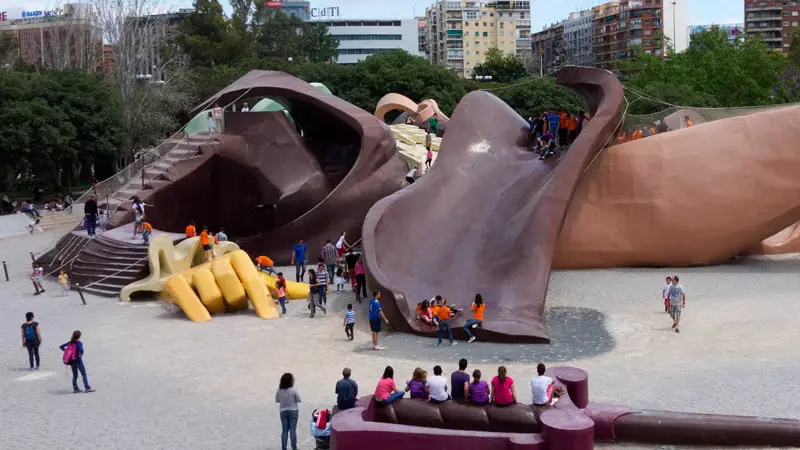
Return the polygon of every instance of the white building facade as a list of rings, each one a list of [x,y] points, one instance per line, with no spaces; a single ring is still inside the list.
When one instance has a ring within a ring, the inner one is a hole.
[[[415,56],[419,56],[419,25],[417,19],[390,20],[370,19],[351,19],[347,20],[315,21],[327,25],[329,34],[339,41],[337,64],[353,64],[375,54],[401,49]]]
[[[661,0],[663,7],[663,19],[662,23],[664,36],[668,38],[673,48],[676,53],[682,52],[688,48],[689,39],[686,32],[688,25],[688,21],[687,4],[689,0]]]

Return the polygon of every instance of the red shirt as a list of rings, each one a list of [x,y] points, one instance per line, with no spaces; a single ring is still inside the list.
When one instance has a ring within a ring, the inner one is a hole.
[[[393,379],[389,378],[382,378],[378,383],[374,395],[375,399],[379,401],[383,401],[389,398],[389,397],[393,392],[397,391],[396,385]]]

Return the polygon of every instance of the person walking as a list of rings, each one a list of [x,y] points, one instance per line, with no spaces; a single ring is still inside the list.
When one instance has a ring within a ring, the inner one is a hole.
[[[316,274],[313,269],[308,269],[309,278],[309,282],[310,290],[308,299],[309,307],[311,311],[310,318],[315,317],[317,307],[322,309],[323,313],[327,315],[327,311],[324,305],[321,304],[320,299],[320,294],[319,292],[321,288]]]
[[[364,265],[360,257],[355,264],[356,288],[356,300],[361,304],[361,297],[366,298],[367,296],[366,278]]]
[[[292,257],[291,264],[296,266],[296,282],[303,282],[306,270],[307,247],[301,238],[293,247],[292,252]]]
[[[93,193],[84,206],[85,219],[86,219],[87,234],[90,238],[95,236],[98,213],[98,207],[96,197]]]
[[[90,387],[84,363],[82,358],[84,354],[84,346],[80,339],[82,335],[79,330],[74,330],[70,340],[59,347],[64,353],[63,359],[65,364],[69,365],[72,369],[73,379],[72,377],[73,393],[81,393],[77,383],[78,373],[80,372],[86,393],[94,392],[95,390]]]
[[[26,321],[22,324],[21,328],[22,346],[27,349],[29,358],[30,370],[39,369],[40,365],[39,347],[40,347],[42,340],[40,327],[38,322],[34,321],[34,312],[27,312],[25,315]]]
[[[351,368],[344,368],[342,372],[343,378],[336,383],[335,392],[337,395],[337,410],[341,411],[354,408],[358,397],[358,386],[356,382],[351,379]]]
[[[684,288],[679,281],[679,277],[676,275],[672,277],[672,284],[669,289],[670,311],[670,315],[673,320],[673,325],[672,327],[676,333],[680,333],[679,328],[682,310],[686,305],[686,300]]]
[[[662,289],[662,297],[664,305],[665,313],[669,314],[670,310],[669,290],[672,285],[672,277],[667,275],[664,286]]]
[[[368,308],[370,327],[372,334],[373,350],[383,350],[386,348],[379,345],[379,334],[381,331],[381,318],[388,326],[389,322],[382,310],[381,305],[379,300],[381,295],[379,291],[375,291],[372,298],[369,303]]]
[[[322,258],[325,264],[327,273],[332,277],[336,272],[338,256],[337,248],[333,245],[330,238],[322,248],[321,251]]]
[[[344,318],[344,326],[347,338],[351,341],[354,339],[354,331],[355,319],[356,319],[352,304],[348,304],[347,307]]]
[[[297,443],[297,434],[296,430],[299,414],[299,403],[301,403],[300,395],[294,387],[294,376],[290,373],[284,373],[281,377],[278,389],[275,396],[275,402],[279,404],[279,414],[282,428],[281,435],[281,450],[287,450],[288,437],[291,436],[291,442],[292,450],[298,450]]]
[[[352,252],[353,251],[349,249],[345,257],[349,280],[351,285],[351,289],[355,292],[357,287],[356,274],[356,263],[358,262],[359,256]]]
[[[327,305],[327,290],[330,283],[330,277],[326,269],[322,258],[318,261],[317,272],[317,278],[319,285],[319,291],[320,303],[323,305]]]

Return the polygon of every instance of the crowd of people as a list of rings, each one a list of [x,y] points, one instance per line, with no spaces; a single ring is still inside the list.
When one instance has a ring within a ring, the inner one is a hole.
[[[506,367],[500,365],[496,370],[496,375],[489,379],[478,369],[474,369],[471,374],[467,372],[468,360],[463,358],[458,361],[458,368],[450,374],[449,381],[443,374],[443,369],[439,364],[433,367],[433,375],[429,377],[427,371],[420,367],[416,368],[400,389],[394,379],[394,370],[392,366],[386,366],[382,376],[377,382],[372,397],[377,405],[388,405],[406,397],[411,401],[429,402],[433,404],[439,404],[452,401],[480,406],[493,405],[501,407],[507,407],[518,403],[516,386]],[[293,373],[284,373],[281,377],[274,401],[279,405],[279,416],[282,424],[281,441],[281,449],[286,450],[290,442],[292,450],[297,450],[297,428],[301,398],[296,387]],[[534,408],[545,408],[554,406],[563,392],[556,388],[555,380],[545,374],[546,365],[540,362],[537,366],[537,372],[529,382]],[[359,395],[359,385],[352,377],[352,370],[344,367],[342,377],[335,385],[336,403],[331,412],[331,416],[346,410],[355,408]],[[314,437],[327,434],[314,431],[319,429],[319,415],[317,410],[312,415],[311,430]],[[322,429],[330,430],[330,420]]]
[[[533,151],[540,153],[540,159],[544,160],[555,153],[556,149],[566,150],[581,132],[585,123],[591,119],[581,110],[575,115],[564,110],[559,111],[549,111],[531,116],[528,120],[529,132]]]
[[[664,120],[659,120],[654,123],[647,125],[621,128],[617,136],[617,144],[620,144],[641,139],[663,133],[667,132],[671,130]],[[692,127],[693,123],[689,116],[684,116],[683,121],[686,127]]]

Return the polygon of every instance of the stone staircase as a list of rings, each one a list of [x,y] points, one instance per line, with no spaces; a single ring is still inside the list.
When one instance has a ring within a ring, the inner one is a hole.
[[[69,211],[57,212],[51,212],[45,211],[40,214],[42,215],[40,223],[42,229],[46,231],[53,230],[65,230],[69,228],[77,225],[81,219],[81,217],[72,213],[72,215]]]
[[[117,297],[122,287],[147,276],[149,272],[147,257],[147,247],[140,244],[128,243],[100,236],[93,238],[83,237],[73,232],[62,238],[52,250],[38,259],[46,273],[57,271],[52,275],[57,276],[59,270],[64,270],[69,274],[72,285],[79,284],[85,292],[106,297]]]

